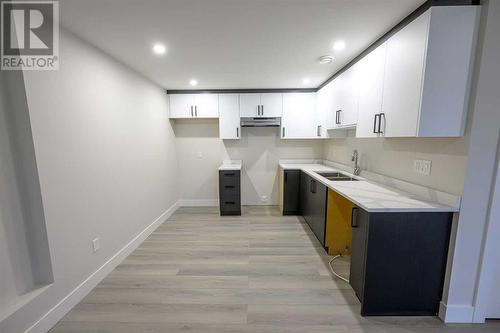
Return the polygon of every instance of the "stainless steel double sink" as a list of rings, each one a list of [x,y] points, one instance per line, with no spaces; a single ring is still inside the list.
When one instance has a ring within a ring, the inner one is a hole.
[[[344,174],[340,172],[315,172],[319,175],[331,181],[357,181],[359,180],[351,177],[351,176]]]

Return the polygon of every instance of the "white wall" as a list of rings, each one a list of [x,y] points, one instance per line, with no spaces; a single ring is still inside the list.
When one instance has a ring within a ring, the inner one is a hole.
[[[62,30],[60,44],[60,70],[49,72],[25,72],[24,77],[44,208],[55,282],[44,292],[0,324],[0,331],[12,333],[25,331],[67,296],[66,300],[33,329],[34,333],[44,331],[62,315],[66,304],[77,302],[84,294],[70,294],[90,276],[91,284],[97,282],[91,275],[177,202],[177,163],[174,134],[168,119],[168,105],[165,91],[128,68],[72,35]],[[100,237],[101,250],[93,255],[91,248],[91,239]]]
[[[10,124],[9,117],[12,111],[10,93],[14,87],[24,92],[21,73],[0,74],[0,82],[0,190],[0,274],[1,278],[0,297],[0,314],[4,312],[17,301],[18,297],[33,288],[34,282],[30,261],[25,229],[20,200],[19,190],[15,171],[14,150],[9,130]]]
[[[205,204],[216,205],[218,201],[218,168],[224,159],[231,159],[242,160],[243,165],[241,175],[242,205],[278,205],[278,180],[277,175],[279,159],[310,158],[322,158],[322,140],[280,140],[279,135],[279,128],[242,128],[241,140],[219,140],[218,135],[218,120],[189,119],[172,121],[176,133],[180,175],[179,175],[182,204],[195,205]],[[263,195],[269,199],[262,201]],[[198,157],[200,152],[202,157]]]

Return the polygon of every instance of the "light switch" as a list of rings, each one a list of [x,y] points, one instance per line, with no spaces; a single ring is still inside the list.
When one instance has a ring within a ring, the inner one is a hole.
[[[415,173],[427,176],[430,176],[431,170],[432,162],[428,160],[414,160],[414,171]]]

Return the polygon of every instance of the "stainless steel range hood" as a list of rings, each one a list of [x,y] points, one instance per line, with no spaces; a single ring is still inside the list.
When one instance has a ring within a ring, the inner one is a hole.
[[[241,127],[280,127],[281,125],[281,118],[279,117],[256,118],[248,117],[243,117],[245,118],[241,118]]]

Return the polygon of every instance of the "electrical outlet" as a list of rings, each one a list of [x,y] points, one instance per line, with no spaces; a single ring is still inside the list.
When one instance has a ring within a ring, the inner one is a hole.
[[[415,173],[427,176],[430,176],[431,170],[431,161],[427,160],[414,160],[414,171]]]
[[[96,238],[92,240],[92,249],[94,253],[98,251],[99,251],[100,247],[99,238]]]

